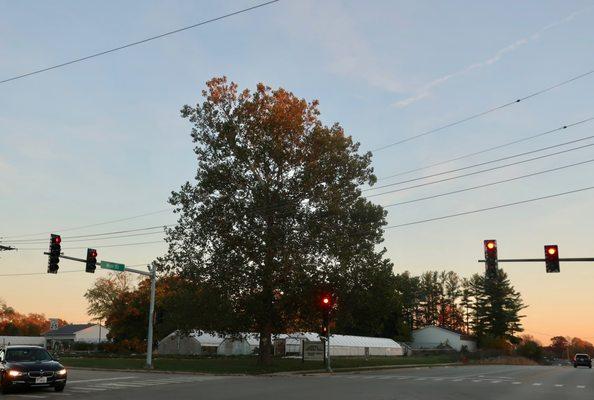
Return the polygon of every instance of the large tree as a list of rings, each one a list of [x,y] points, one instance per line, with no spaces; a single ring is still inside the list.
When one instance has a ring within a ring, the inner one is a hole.
[[[382,227],[385,223],[385,210],[361,197],[360,185],[374,183],[376,179],[370,166],[371,153],[359,154],[359,145],[337,124],[326,126],[321,122],[317,101],[308,102],[281,88],[275,90],[260,83],[254,91],[238,91],[238,86],[224,78],[213,78],[202,93],[205,100],[195,106],[184,106],[181,115],[193,124],[191,135],[198,164],[194,183],[187,182],[169,198],[179,216],[177,225],[167,231],[169,247],[167,262],[162,269],[175,272],[199,282],[206,282],[219,290],[237,318],[227,318],[216,329],[235,333],[252,329],[260,334],[260,362],[270,362],[271,334],[316,326],[313,296],[324,288],[336,292],[338,297],[348,294],[361,274],[370,275],[392,266],[376,247],[382,240]]]

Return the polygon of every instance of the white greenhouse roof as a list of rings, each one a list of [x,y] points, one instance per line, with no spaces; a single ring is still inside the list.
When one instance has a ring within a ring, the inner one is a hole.
[[[399,344],[393,340],[388,338],[369,337],[361,336],[331,334],[330,341],[331,346],[360,347],[389,348],[402,348]],[[310,341],[319,341],[319,335],[316,333],[307,332],[309,333],[299,333],[278,335],[278,338],[282,338],[287,339],[288,342],[293,342],[297,343],[302,339]]]

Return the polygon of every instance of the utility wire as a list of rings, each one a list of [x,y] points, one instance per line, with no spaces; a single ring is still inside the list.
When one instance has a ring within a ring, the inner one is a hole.
[[[93,238],[77,239],[69,239],[68,242],[80,242],[97,241],[110,240],[124,238],[143,236],[153,235],[160,234],[165,234],[161,231],[156,231],[154,232],[148,232],[132,234],[104,237]],[[38,241],[22,242],[17,244],[30,245],[44,243],[49,240],[44,240],[42,241]],[[66,239],[62,238],[62,242]],[[16,244],[18,243],[10,242]]]
[[[14,235],[9,235],[1,237],[4,239],[28,237],[59,232],[70,231],[111,224],[121,222],[127,221],[135,219],[167,212],[173,211],[174,210],[171,208],[164,209],[146,213],[124,218],[111,220],[103,222],[73,227],[60,229],[56,229],[48,231],[34,233],[30,234]]]
[[[111,49],[88,55],[81,58],[74,59],[63,63],[40,69],[5,79],[0,81],[1,84],[20,79],[33,75],[38,74],[87,60],[125,49],[131,47],[168,36],[214,22],[233,16],[251,11],[280,1],[281,0],[272,0],[259,4],[214,18],[202,21],[198,23],[177,29],[171,31],[116,47]]]
[[[558,83],[509,102],[486,110],[447,124],[394,142],[371,150],[373,152],[377,152],[429,135],[466,122],[483,116],[510,106],[545,93],[552,90],[590,75],[594,73],[594,69],[591,70]]]
[[[515,158],[544,151],[563,146],[576,143],[587,140],[593,139],[594,135],[593,135],[542,148],[492,160],[483,162],[445,171],[424,176],[396,182],[362,190],[364,192],[400,185],[406,183],[408,183],[448,174],[486,165]],[[585,145],[557,152],[551,153],[535,158],[520,161],[525,162],[564,153],[570,151],[576,150],[581,148],[591,146],[589,145]],[[503,164],[506,165],[515,165],[513,164]],[[480,170],[484,172],[488,170]],[[495,169],[499,167],[494,167]]]
[[[109,239],[123,237],[128,237],[146,235],[152,234],[163,233],[159,231],[155,232],[150,232],[136,235],[116,236],[112,236],[125,233],[136,232],[140,232],[149,230],[153,230],[167,228],[175,225],[169,224],[165,224],[167,225],[162,225],[143,228],[116,231],[101,233],[84,235],[68,236],[62,236],[62,240],[72,241],[97,240]],[[46,238],[22,239],[10,240],[10,243],[17,244],[25,244],[44,243],[49,240]],[[82,239],[80,240],[72,240],[74,239]]]
[[[418,202],[464,192],[474,190],[481,188],[487,187],[522,179],[565,169],[594,162],[594,158],[589,160],[562,166],[532,173],[511,178],[488,183],[457,190],[424,197],[414,199],[385,205],[381,207],[387,208],[406,204]]]
[[[164,239],[157,241],[150,241],[142,242],[128,243],[108,245],[100,246],[100,248],[117,247],[125,247],[130,246],[150,244],[165,243]],[[17,250],[26,251],[32,251],[47,250],[47,248],[21,248]],[[87,249],[87,247],[65,247],[67,248],[62,249],[66,250]]]
[[[519,143],[527,141],[553,133],[562,131],[568,128],[592,121],[594,117],[591,117],[586,119],[576,122],[530,136],[504,143],[500,145],[487,147],[481,150],[469,153],[449,159],[424,166],[419,167],[392,174],[378,179],[380,181],[395,177],[400,176],[446,164],[477,155],[482,154],[506,147]]]
[[[538,201],[554,198],[586,191],[594,189],[594,186],[590,186],[569,191],[518,201],[469,211],[462,212],[436,217],[414,221],[382,227],[381,229],[386,230],[415,225],[430,222],[447,219],[494,210]],[[105,247],[116,247],[138,245],[145,244],[164,243],[164,241],[158,241],[156,242],[146,242],[122,244],[118,245],[102,246]],[[46,250],[43,248],[27,248],[22,250]],[[68,248],[71,249],[80,249],[78,248]],[[366,234],[370,232],[367,230]]]
[[[438,183],[444,182],[478,174],[508,167],[525,163],[549,157],[555,155],[561,154],[577,150],[588,147],[594,146],[594,143],[585,145],[561,151],[527,159],[494,167],[484,169],[477,171],[472,172],[451,177],[429,182],[422,183],[402,188],[369,195],[365,196],[369,198],[397,192],[408,190],[415,188],[431,185]]]
[[[484,212],[507,207],[534,202],[538,201],[582,192],[594,189],[594,186],[591,186],[582,188],[564,192],[549,195],[515,202],[509,203],[468,211],[420,220],[388,226],[383,229],[391,229],[403,227],[446,219],[467,215]]]

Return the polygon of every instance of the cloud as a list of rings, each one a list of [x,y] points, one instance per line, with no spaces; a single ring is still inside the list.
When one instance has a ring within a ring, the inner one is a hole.
[[[322,48],[329,60],[328,65],[330,72],[349,79],[362,81],[371,86],[391,92],[402,93],[407,89],[400,80],[396,78],[393,68],[382,66],[380,61],[365,39],[363,35],[359,33],[355,22],[342,3],[331,0],[320,2],[310,0],[301,2],[287,3],[291,9],[290,14],[296,19],[294,24],[284,24],[285,28],[298,38],[306,37],[309,41]]]
[[[591,8],[591,6],[572,13],[560,20],[547,25],[531,35],[519,39],[497,51],[494,55],[484,60],[469,65],[453,73],[442,76],[427,83],[410,96],[394,103],[394,107],[403,108],[408,106],[431,95],[433,89],[443,84],[449,80],[456,77],[462,76],[474,70],[491,66],[501,60],[507,54],[515,51],[523,46],[539,39],[545,32],[558,26],[569,22],[579,15],[585,12]]]

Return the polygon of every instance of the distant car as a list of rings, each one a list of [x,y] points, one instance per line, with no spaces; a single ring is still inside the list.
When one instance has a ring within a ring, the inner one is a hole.
[[[63,366],[42,347],[34,346],[8,346],[0,350],[0,391],[4,394],[15,388],[46,387],[53,387],[56,392],[60,392],[64,390],[67,379],[67,371]]]
[[[575,369],[579,366],[586,366],[590,368],[592,368],[592,361],[589,355],[587,354],[575,354],[573,361],[573,365]]]

